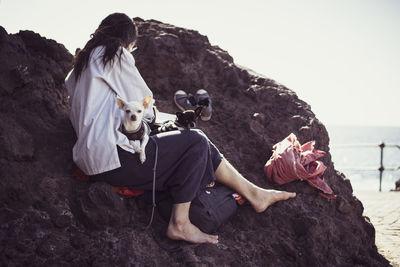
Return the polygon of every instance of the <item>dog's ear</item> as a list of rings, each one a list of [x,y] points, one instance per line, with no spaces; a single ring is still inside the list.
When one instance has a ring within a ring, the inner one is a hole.
[[[199,108],[198,106],[195,110],[195,114],[197,119],[199,117],[202,111],[203,107],[201,105]]]
[[[147,97],[143,99],[143,103],[142,103],[145,109],[147,109],[149,106],[151,102],[152,98],[151,96],[147,96]]]
[[[182,118],[183,114],[182,112],[176,112],[176,116],[178,120],[178,121]]]
[[[119,108],[123,110],[126,104],[121,98],[117,97],[116,100],[117,104],[119,107]]]

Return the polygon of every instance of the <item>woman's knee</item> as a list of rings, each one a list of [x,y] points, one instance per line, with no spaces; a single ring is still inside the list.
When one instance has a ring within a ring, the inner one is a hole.
[[[195,141],[200,143],[204,143],[208,145],[209,140],[207,136],[206,136],[204,132],[198,129],[191,129],[188,131],[184,131],[187,133],[188,137]]]
[[[195,137],[201,139],[202,142],[206,142],[207,143],[205,147],[210,150],[212,163],[213,163],[214,171],[215,171],[221,162],[223,158],[223,156],[218,149],[209,139],[203,131],[196,129],[191,129],[193,135],[197,136]]]

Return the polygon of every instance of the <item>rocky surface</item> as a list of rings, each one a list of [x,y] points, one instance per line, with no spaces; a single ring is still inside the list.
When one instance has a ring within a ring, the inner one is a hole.
[[[0,119],[0,266],[30,265],[41,266],[119,266],[143,265],[176,266],[186,265],[222,266],[389,266],[389,262],[379,254],[375,245],[375,231],[368,219],[362,216],[363,204],[353,195],[350,183],[341,173],[336,171],[328,153],[322,160],[328,167],[324,178],[337,195],[336,199],[328,200],[319,196],[315,189],[302,182],[292,183],[279,188],[297,192],[295,199],[275,204],[262,214],[255,214],[249,206],[240,207],[236,215],[219,229],[220,245],[194,245],[168,240],[164,235],[166,224],[157,215],[151,229],[144,230],[152,210],[143,198],[126,199],[118,196],[108,184],[80,182],[74,179],[71,151],[75,138],[68,116],[68,101],[63,81],[71,66],[72,56],[62,45],[29,31],[11,35],[0,27],[0,93],[1,108]],[[295,92],[276,82],[235,64],[231,56],[219,47],[210,45],[207,38],[197,32],[154,21],[144,21],[137,18],[140,34],[135,55],[137,66],[155,95],[158,107],[163,111],[176,112],[171,99],[175,90],[182,89],[193,93],[200,88],[206,88],[213,100],[213,116],[210,122],[200,122],[198,126],[215,142],[225,156],[250,180],[266,188],[273,188],[265,180],[263,166],[271,154],[272,146],[293,131],[301,142],[316,140],[316,148],[329,152],[329,137],[325,128],[312,112],[310,106],[298,98]]]

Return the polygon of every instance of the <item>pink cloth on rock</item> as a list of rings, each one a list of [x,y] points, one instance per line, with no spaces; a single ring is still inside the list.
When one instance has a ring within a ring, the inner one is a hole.
[[[323,175],[327,167],[322,162],[317,160],[326,154],[324,151],[314,149],[314,142],[311,141],[301,145],[294,134],[292,132],[290,135],[280,142],[274,145],[273,150],[273,154],[264,166],[264,170],[267,180],[280,185],[297,180],[305,180],[312,186],[320,190],[320,195],[327,198],[336,198],[332,190],[323,179]]]

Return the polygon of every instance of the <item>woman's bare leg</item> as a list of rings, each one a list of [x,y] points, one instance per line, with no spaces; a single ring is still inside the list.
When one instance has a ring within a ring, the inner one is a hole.
[[[257,186],[246,179],[224,158],[223,158],[215,173],[218,182],[220,182],[235,190],[249,201],[253,208],[257,212],[261,212],[265,211],[268,207],[278,201],[285,200],[295,197],[297,193],[292,193],[283,191],[271,190],[262,188]]]
[[[179,240],[184,240],[188,242],[195,243],[210,243],[214,244],[218,243],[218,235],[210,235],[203,232],[197,227],[190,222],[189,215],[189,210],[191,202],[184,203],[174,204],[172,209],[171,216],[168,227],[167,232],[167,236],[172,239]]]

